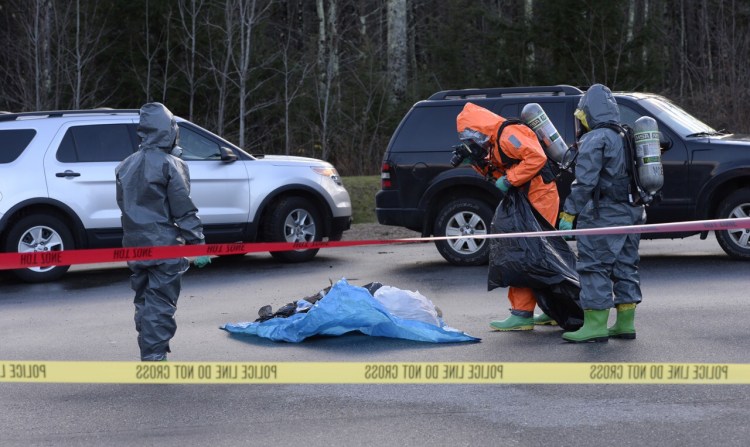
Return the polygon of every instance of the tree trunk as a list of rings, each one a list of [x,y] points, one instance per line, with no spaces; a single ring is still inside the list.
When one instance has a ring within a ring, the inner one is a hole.
[[[318,49],[317,61],[318,69],[318,79],[316,92],[320,125],[320,132],[321,159],[327,159],[329,152],[329,120],[334,101],[333,95],[334,81],[338,77],[339,65],[339,54],[337,28],[338,18],[338,9],[337,0],[328,0],[328,10],[325,9],[325,0],[317,0],[316,7],[319,24]]]
[[[256,0],[240,0],[239,14],[240,20],[239,24],[240,46],[238,74],[239,92],[239,146],[245,148],[245,122],[247,106],[248,87],[247,86],[253,53],[253,47],[252,34],[256,19]]]
[[[534,0],[525,0],[524,5],[524,25],[526,29],[531,29],[531,25],[534,19]],[[536,53],[535,46],[533,40],[529,40],[528,54],[526,60],[526,73],[533,73],[536,63]]]
[[[194,105],[198,81],[196,75],[196,68],[198,57],[197,46],[198,30],[198,18],[201,14],[204,4],[203,0],[180,0],[178,4],[178,11],[180,15],[180,22],[183,32],[183,39],[182,43],[185,48],[184,64],[183,69],[187,85],[188,101],[188,120],[194,120]]]
[[[388,25],[387,30],[387,65],[388,77],[390,84],[390,94],[389,99],[392,104],[396,104],[404,100],[407,84],[407,0],[388,0],[387,13],[387,21]]]

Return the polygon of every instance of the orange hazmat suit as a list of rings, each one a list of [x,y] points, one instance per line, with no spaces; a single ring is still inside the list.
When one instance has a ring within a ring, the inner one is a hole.
[[[504,175],[510,184],[514,187],[520,188],[529,183],[528,198],[531,204],[551,225],[555,225],[559,209],[559,197],[555,181],[544,183],[540,172],[547,162],[547,158],[533,130],[526,125],[509,125],[505,127],[498,142],[497,132],[506,119],[484,108],[468,102],[457,117],[457,131],[460,133],[467,129],[474,130],[488,137],[485,147],[488,151],[487,159],[495,169],[491,171],[472,165],[475,170],[484,176],[489,175],[496,180]],[[536,300],[531,289],[525,288],[509,287],[508,298],[514,310],[533,312],[536,305]],[[507,157],[519,161],[513,163],[505,164],[500,151]]]

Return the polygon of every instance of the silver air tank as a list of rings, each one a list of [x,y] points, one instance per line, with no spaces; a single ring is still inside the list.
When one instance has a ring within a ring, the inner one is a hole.
[[[545,112],[539,104],[535,103],[529,103],[524,106],[521,113],[521,118],[535,133],[542,144],[544,150],[548,158],[559,164],[562,164],[568,149],[566,144]]]
[[[663,171],[663,167],[661,161],[660,136],[657,123],[652,117],[644,116],[635,121],[634,126],[634,135],[636,150],[636,166],[638,173],[640,186],[644,191],[653,196],[662,188],[664,180]]]

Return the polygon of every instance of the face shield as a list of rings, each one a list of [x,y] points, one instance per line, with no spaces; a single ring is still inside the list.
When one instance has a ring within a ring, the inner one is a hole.
[[[468,128],[467,128],[460,132],[459,133],[459,139],[465,144],[469,144],[474,143],[486,150],[489,149],[489,136],[486,135],[478,131]]]
[[[489,146],[489,137],[482,133],[469,128],[467,128],[458,133],[462,144],[454,147],[453,155],[450,162],[453,167],[455,167],[466,162],[472,164],[482,167],[486,166]]]
[[[575,121],[575,133],[578,140],[582,135],[590,130],[589,126],[587,122],[585,112],[581,109],[577,109],[574,113]]]

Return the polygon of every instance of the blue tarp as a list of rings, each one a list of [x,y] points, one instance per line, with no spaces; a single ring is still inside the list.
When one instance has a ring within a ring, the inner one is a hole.
[[[275,318],[261,322],[228,323],[220,328],[233,334],[254,335],[277,341],[298,342],[315,335],[340,335],[354,331],[359,331],[367,335],[387,337],[438,343],[476,341],[480,339],[444,325],[438,326],[415,320],[403,319],[393,315],[364,288],[352,285],[342,279],[332,286],[329,292],[306,313],[297,313],[285,318]]]

